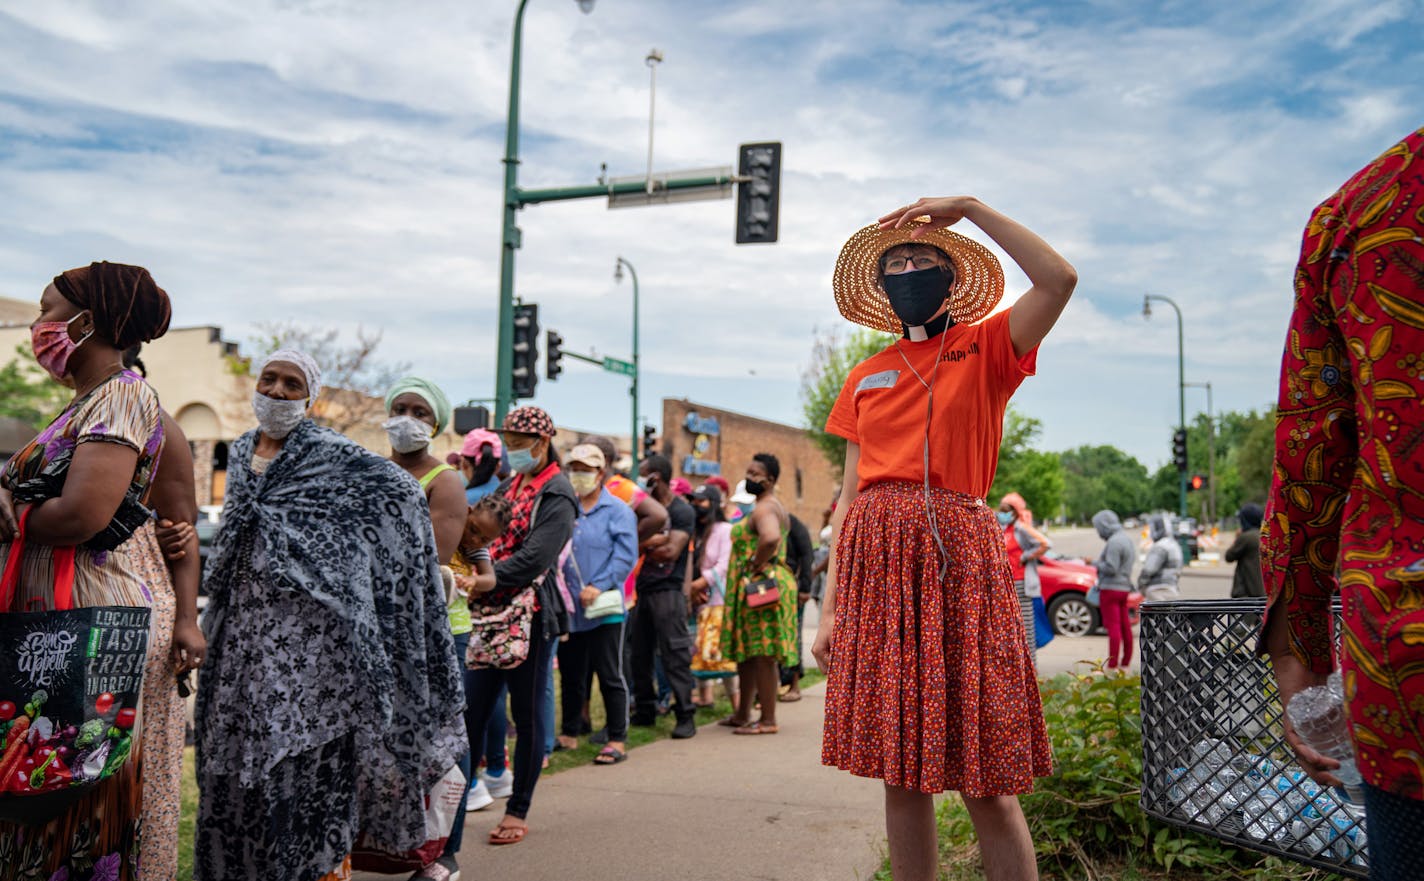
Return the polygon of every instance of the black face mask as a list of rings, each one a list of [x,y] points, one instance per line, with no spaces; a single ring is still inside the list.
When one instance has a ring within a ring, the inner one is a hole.
[[[696,520],[700,523],[705,521],[711,517],[711,512],[710,508],[705,508],[698,506],[694,506],[694,509]]]
[[[746,492],[756,497],[760,497],[766,490],[766,484],[759,481],[745,480],[744,485]]]
[[[894,312],[906,327],[916,327],[925,325],[943,305],[948,296],[953,274],[940,266],[929,269],[912,271],[895,275],[884,275],[881,283]]]

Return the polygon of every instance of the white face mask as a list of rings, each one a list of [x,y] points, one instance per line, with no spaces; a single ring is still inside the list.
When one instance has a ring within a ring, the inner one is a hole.
[[[580,498],[586,498],[600,489],[599,473],[571,471],[567,476],[574,490]]]
[[[306,399],[290,400],[275,399],[258,392],[254,392],[252,404],[255,415],[262,433],[276,440],[283,440],[306,416],[307,403]]]
[[[386,430],[393,450],[399,453],[412,453],[429,446],[433,433],[431,426],[408,415],[389,418],[382,427]]]

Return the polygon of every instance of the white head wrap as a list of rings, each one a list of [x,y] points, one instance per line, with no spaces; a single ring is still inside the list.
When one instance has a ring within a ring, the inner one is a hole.
[[[297,366],[305,375],[309,394],[308,403],[314,401],[319,395],[322,377],[320,368],[312,357],[305,353],[295,349],[280,349],[266,358],[258,372],[259,374],[274,362],[283,362]]]

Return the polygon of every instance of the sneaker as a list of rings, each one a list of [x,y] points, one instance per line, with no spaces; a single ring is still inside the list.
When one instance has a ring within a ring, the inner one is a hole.
[[[513,788],[513,774],[507,769],[499,775],[490,775],[483,771],[478,773],[478,780],[492,798],[497,799],[509,798],[512,794]]]
[[[680,719],[670,734],[673,739],[688,739],[694,737],[697,732],[697,727],[695,717],[691,716],[687,716]]]
[[[433,863],[423,868],[411,876],[409,881],[459,881],[461,875],[458,864],[452,856],[443,855]]]
[[[634,713],[630,719],[630,724],[634,726],[643,727],[650,727],[656,725],[656,716],[652,714]]]
[[[475,784],[470,786],[467,794],[466,811],[470,812],[482,810],[494,803],[494,798],[484,782],[484,775],[480,773],[477,777]]]

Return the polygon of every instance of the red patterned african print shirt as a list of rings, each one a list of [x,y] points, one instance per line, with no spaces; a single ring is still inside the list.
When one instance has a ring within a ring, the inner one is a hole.
[[[1410,798],[1424,798],[1424,404],[1424,132],[1422,128],[1376,159],[1315,210],[1305,232],[1280,383],[1274,478],[1262,533],[1262,565],[1274,614],[1286,614],[1292,651],[1316,673],[1333,669],[1329,606],[1333,592],[1341,591],[1344,615],[1341,660],[1360,769],[1367,782]]]

